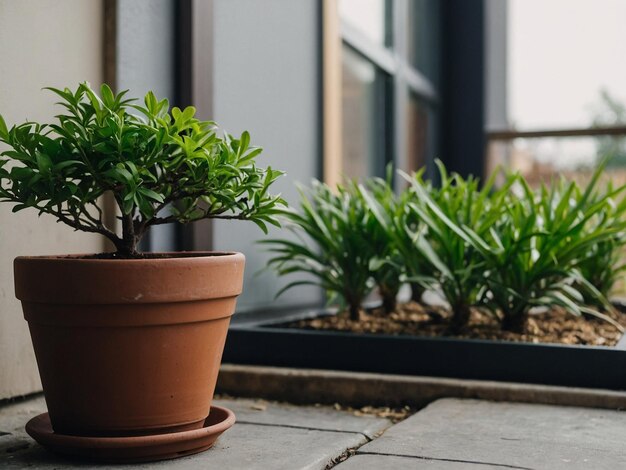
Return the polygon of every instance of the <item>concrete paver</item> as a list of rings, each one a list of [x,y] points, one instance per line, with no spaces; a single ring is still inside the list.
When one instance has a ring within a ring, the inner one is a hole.
[[[192,470],[198,468],[261,469],[323,469],[347,449],[356,449],[356,454],[334,467],[340,470],[419,469],[442,470],[494,470],[504,468],[522,470],[575,470],[579,469],[610,470],[626,468],[626,413],[610,410],[485,401],[468,399],[440,399],[402,422],[388,428],[381,436],[376,437],[391,424],[385,419],[358,416],[328,407],[296,406],[248,399],[216,400],[216,404],[232,408],[238,416],[238,423],[220,438],[215,447],[207,452],[171,461],[124,466],[74,462],[52,455],[36,444],[24,433],[23,426],[28,419],[46,409],[42,397],[0,408],[0,468],[17,469],[25,468],[48,469],[95,468],[111,470],[118,469],[170,469]]]
[[[391,424],[387,419],[370,416],[361,416],[340,412],[332,407],[322,406],[312,408],[286,404],[279,404],[262,400],[244,399],[220,399],[217,403],[234,411],[237,417],[237,422],[242,423],[269,424],[296,427],[307,429],[330,431],[353,432],[365,434],[368,438],[373,439]]]
[[[191,470],[204,468],[227,469],[263,470],[324,469],[330,461],[348,448],[361,445],[367,441],[362,434],[307,430],[274,426],[243,424],[237,424],[221,437],[213,448],[205,452],[174,460],[138,464],[120,465],[96,464],[89,462],[74,462],[51,454],[39,446],[34,444],[25,449],[0,457],[0,469],[15,469],[32,468],[46,470],[53,470],[88,468],[97,468],[101,470],[134,469],[164,469]]]
[[[215,400],[216,404],[234,409],[239,421],[219,439],[214,448],[202,453],[171,461],[129,465],[97,465],[98,469],[165,469],[172,468],[187,470],[199,468],[260,469],[290,470],[297,469],[322,469],[347,449],[361,446],[369,440],[367,435],[378,433],[390,425],[389,420],[367,417],[358,417],[346,412],[326,407],[301,407],[251,400]],[[7,433],[0,436],[0,468],[15,469],[30,468],[55,470],[97,467],[93,463],[71,461],[47,452],[26,435],[23,428],[28,419],[46,410],[44,398],[37,398],[0,408],[0,432]]]
[[[489,465],[475,464],[469,464],[465,462],[461,462],[421,459],[411,457],[407,457],[366,454],[360,454],[352,457],[335,467],[336,470],[420,470],[495,470],[503,468]]]
[[[521,469],[611,469],[626,468],[626,449],[623,444],[626,437],[626,413],[618,411],[539,405],[487,402],[476,400],[444,399],[435,402],[406,420],[392,427],[381,437],[359,449],[359,453],[394,455],[432,460],[453,461]]]

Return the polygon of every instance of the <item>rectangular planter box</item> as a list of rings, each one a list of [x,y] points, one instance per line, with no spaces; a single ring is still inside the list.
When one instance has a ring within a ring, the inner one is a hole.
[[[309,330],[283,327],[286,322],[314,316],[310,311],[272,318],[260,315],[257,320],[247,315],[235,316],[228,335],[223,361],[229,363],[369,372],[514,382],[622,390],[626,390],[626,342],[623,338],[616,347],[580,346],[463,339],[437,337],[397,336],[378,334],[362,334]]]

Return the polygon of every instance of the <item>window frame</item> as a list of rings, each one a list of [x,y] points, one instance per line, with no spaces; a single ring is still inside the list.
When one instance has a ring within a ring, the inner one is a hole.
[[[386,135],[382,138],[387,148],[384,165],[392,161],[396,168],[408,169],[410,165],[408,150],[408,132],[406,114],[412,94],[433,111],[432,115],[437,116],[441,102],[440,93],[435,84],[424,74],[415,68],[410,57],[408,48],[409,32],[408,16],[409,12],[409,0],[386,1],[391,11],[388,19],[391,30],[391,45],[386,45],[377,43],[355,27],[339,17],[338,0],[322,0],[322,27],[323,55],[322,64],[324,93],[323,118],[323,134],[324,144],[323,173],[325,182],[332,186],[342,180],[342,90],[341,73],[343,48],[347,47],[372,64],[389,77],[386,93],[385,114],[381,124],[384,128]],[[429,140],[426,163],[428,168],[434,157],[437,139],[438,117],[428,131]],[[441,54],[441,45],[437,54]]]

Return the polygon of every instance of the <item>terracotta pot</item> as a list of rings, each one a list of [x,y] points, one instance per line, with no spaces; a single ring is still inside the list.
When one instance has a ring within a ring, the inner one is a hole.
[[[168,258],[123,260],[85,259],[78,256],[62,257],[19,257],[14,262],[16,295],[22,302],[25,317],[28,322],[53,430],[58,433],[83,436],[119,436],[157,434],[200,428],[209,413],[230,319],[243,283],[244,255],[237,253],[208,253],[174,254]]]

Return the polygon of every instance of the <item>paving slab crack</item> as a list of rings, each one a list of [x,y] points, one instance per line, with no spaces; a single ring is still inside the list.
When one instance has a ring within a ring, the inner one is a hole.
[[[329,470],[357,454],[358,450],[363,446],[373,441],[383,435],[388,428],[385,429],[371,436],[370,436],[361,432],[355,432],[355,434],[359,434],[365,438],[365,442],[353,447],[347,449],[339,455],[332,459],[327,465],[324,470]]]
[[[303,426],[296,425],[282,424],[266,423],[262,423],[251,421],[243,421],[237,420],[237,424],[253,425],[258,426],[279,427],[305,430],[326,432],[341,433],[355,435],[359,435],[363,437],[368,441],[365,443],[372,442],[372,438],[362,432],[356,431],[340,430],[324,428],[320,428]]]
[[[376,452],[358,451],[357,449],[356,455],[377,455],[393,457],[401,457],[415,459],[419,460],[440,461],[456,463],[460,463],[478,465],[482,465],[519,470],[536,470],[529,467],[524,467],[506,464],[494,463],[495,462],[473,461],[458,459],[451,459],[421,456],[402,454]]]

